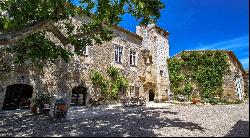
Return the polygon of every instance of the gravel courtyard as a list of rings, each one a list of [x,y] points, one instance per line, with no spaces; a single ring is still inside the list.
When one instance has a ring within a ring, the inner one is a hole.
[[[227,105],[190,105],[164,104],[163,103],[159,104],[155,103],[145,107],[130,107],[124,108],[120,106],[91,108],[83,107],[75,107],[70,110],[69,114],[68,121],[64,122],[51,122],[48,116],[40,115],[33,115],[27,110],[5,112],[5,111],[0,112],[0,136],[53,136],[57,137],[62,136],[109,136],[113,137],[118,136],[130,137],[128,136],[145,137],[143,136],[152,137],[159,137],[163,136],[170,137],[186,136],[203,137],[245,136],[249,136],[249,100],[241,104]]]

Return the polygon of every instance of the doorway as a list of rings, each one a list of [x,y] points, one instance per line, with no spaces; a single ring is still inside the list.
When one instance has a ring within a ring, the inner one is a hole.
[[[73,106],[82,106],[86,105],[86,97],[87,91],[86,87],[81,86],[77,86],[79,87],[76,87],[72,89],[71,104]]]
[[[7,110],[22,109],[28,109],[30,106],[30,102],[29,98],[33,97],[32,96],[33,91],[33,87],[29,85],[25,84],[15,84],[8,86],[7,89],[5,96],[3,107],[3,110]]]
[[[149,91],[149,101],[154,101],[154,99],[155,95],[153,90],[151,88]]]

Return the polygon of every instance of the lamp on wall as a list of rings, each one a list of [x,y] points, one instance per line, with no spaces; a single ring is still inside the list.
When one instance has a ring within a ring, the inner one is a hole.
[[[21,76],[21,83],[24,84],[25,82],[25,76]]]

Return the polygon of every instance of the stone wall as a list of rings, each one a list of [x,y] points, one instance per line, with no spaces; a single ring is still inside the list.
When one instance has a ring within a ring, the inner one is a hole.
[[[149,87],[147,88],[148,90],[153,89],[155,92],[156,96],[156,100],[161,100],[163,95],[167,96],[170,92],[170,86],[168,68],[167,62],[167,58],[169,58],[169,51],[168,36],[164,35],[163,31],[157,29],[154,24],[152,24],[145,27],[141,26],[137,26],[136,31],[137,34],[142,36],[143,38],[143,47],[148,50],[150,51],[150,55],[152,56],[152,64],[150,64],[151,72],[152,75],[155,79],[156,86],[151,88]]]
[[[240,85],[242,92],[244,98],[244,86],[243,73],[238,64],[228,55],[228,62],[230,65],[230,72],[227,72],[223,78],[223,87],[224,93],[223,91],[223,96],[225,99],[232,100],[232,102],[239,99],[239,97],[237,93],[236,84],[236,78],[239,78],[240,82]]]
[[[3,104],[7,87],[8,86],[14,84],[22,84],[20,83],[31,85],[33,88],[33,97],[38,93],[52,93],[55,97],[60,98],[60,97],[67,98],[70,103],[73,88],[79,86],[83,86],[87,88],[87,102],[95,92],[89,77],[91,69],[96,69],[106,74],[107,67],[112,65],[116,67],[121,70],[124,76],[128,78],[131,86],[136,86],[140,88],[140,96],[144,96],[142,84],[138,77],[139,74],[142,74],[145,69],[145,67],[141,52],[142,47],[140,39],[136,38],[129,34],[118,30],[114,30],[114,34],[117,36],[111,41],[105,42],[101,45],[88,46],[86,52],[84,56],[79,56],[75,55],[71,58],[69,64],[60,59],[57,60],[53,63],[50,62],[44,65],[42,69],[35,66],[28,63],[28,62],[22,65],[17,65],[13,64],[13,55],[2,52],[0,61],[1,65],[0,76],[0,111],[2,108]],[[124,48],[122,64],[118,64],[114,62],[114,44],[118,44]],[[137,66],[132,68],[129,64],[129,55],[131,49],[137,52]],[[46,36],[57,44],[61,45],[60,41],[51,34],[49,32]],[[75,26],[82,22],[74,18]],[[20,80],[24,75],[25,81]],[[71,48],[70,44],[67,48]]]

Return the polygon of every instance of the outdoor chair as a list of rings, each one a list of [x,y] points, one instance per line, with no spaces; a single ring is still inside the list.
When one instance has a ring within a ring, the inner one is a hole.
[[[59,100],[56,100],[53,109],[52,107],[53,112],[52,110],[52,114],[51,116],[53,120],[62,120],[62,119],[66,120],[68,109],[67,103],[66,100],[62,99],[57,99]]]

